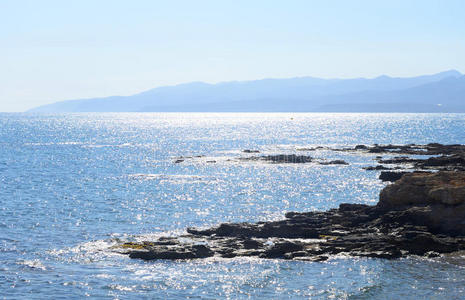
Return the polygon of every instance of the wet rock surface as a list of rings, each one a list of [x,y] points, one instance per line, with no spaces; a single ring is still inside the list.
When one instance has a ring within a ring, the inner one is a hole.
[[[383,189],[379,203],[373,206],[358,204],[341,204],[337,209],[321,212],[288,212],[284,220],[267,222],[249,223],[226,223],[212,228],[204,229],[188,228],[188,234],[179,237],[161,238],[155,241],[136,243],[125,243],[120,246],[120,252],[127,254],[132,258],[138,258],[146,260],[159,259],[189,259],[213,257],[213,256],[227,258],[246,256],[252,257],[312,261],[322,261],[333,255],[342,254],[354,256],[392,259],[412,255],[432,257],[465,249],[465,172],[441,172],[433,174],[421,173],[406,174],[399,180]]]

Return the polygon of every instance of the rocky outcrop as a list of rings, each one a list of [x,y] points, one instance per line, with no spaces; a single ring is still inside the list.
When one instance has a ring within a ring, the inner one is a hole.
[[[368,170],[382,170],[379,179],[395,183],[386,186],[381,192],[378,204],[373,206],[358,204],[341,204],[338,208],[323,212],[287,213],[284,220],[268,222],[248,223],[225,223],[215,227],[204,229],[189,228],[186,235],[136,243],[126,243],[119,246],[117,251],[127,254],[132,258],[149,259],[195,259],[211,257],[222,257],[226,258],[246,256],[312,261],[322,261],[335,254],[393,259],[410,255],[436,256],[465,249],[465,145],[445,145],[434,143],[425,145],[358,145],[352,148],[336,149],[325,148],[327,150],[387,154],[391,157],[384,160],[382,156],[375,156],[380,165],[364,168]],[[242,161],[257,161],[280,164],[289,163],[310,163],[326,165],[348,164],[341,160],[328,161],[304,155],[287,154],[261,155],[237,158]],[[175,162],[180,164],[183,160],[203,156],[179,157]],[[324,148],[317,147],[297,149],[301,151],[312,151]],[[431,156],[426,158],[412,158],[407,155],[426,155]],[[255,154],[258,150],[243,150],[244,153]]]
[[[386,171],[382,171],[380,174],[379,179],[383,181],[385,181],[394,182],[398,180],[405,174],[410,173],[408,172],[398,172]]]
[[[394,182],[400,179],[406,174],[432,174],[432,172],[428,171],[417,171],[413,172],[403,171],[382,171],[379,176],[379,179],[386,182]]]
[[[413,158],[406,156],[397,156],[383,159],[382,155],[375,158],[381,165],[365,167],[364,170],[383,170],[402,169],[406,170],[411,169],[416,170],[435,171],[465,171],[465,145],[445,145],[433,143],[425,145],[380,145],[369,146],[359,145],[353,148],[343,149],[333,149],[336,151],[362,151],[370,153],[398,154],[407,155],[411,154],[420,155],[435,155],[427,158]],[[388,173],[381,172],[380,179],[384,181],[393,181],[396,175],[392,172]],[[393,167],[388,167],[384,165],[396,165]]]
[[[172,245],[167,245],[163,242],[157,242],[151,243],[145,242],[142,247],[136,244],[127,243],[122,246],[129,249],[133,249],[129,254],[129,258],[138,258],[146,260],[161,259],[167,259],[171,260],[182,259],[186,259],[205,258],[213,256],[214,252],[208,247],[204,245],[198,244],[178,244],[174,242],[170,243]],[[150,251],[146,250],[150,249]]]
[[[431,143],[424,145],[411,144],[405,145],[381,145],[377,144],[371,145],[357,145],[352,148],[348,148],[332,149],[335,151],[360,151],[369,153],[392,154],[419,155],[450,155],[458,153],[465,153],[465,145],[453,144],[455,145],[445,145],[437,143]]]
[[[446,155],[445,155],[437,157],[431,157],[423,161],[419,162],[416,163],[417,167],[449,167],[449,169],[454,170],[464,170],[465,162],[465,153],[458,153],[460,154]]]
[[[378,166],[374,166],[364,167],[362,168],[368,171],[372,171],[376,170],[374,171],[383,170],[391,170],[393,169],[382,165],[376,165]]]
[[[408,145],[381,145],[375,144],[370,146],[366,145],[357,145],[352,148],[331,148],[319,146],[310,148],[296,148],[296,151],[303,151],[307,152],[319,150],[327,150],[339,152],[355,152],[397,155],[393,157],[385,158],[376,155],[376,159],[380,165],[374,166],[364,167],[365,170],[375,171],[380,170],[390,170],[397,169],[459,171],[465,171],[465,145],[445,145],[434,143],[423,145],[410,144]],[[322,165],[348,165],[348,163],[340,159],[329,161],[312,157],[307,155],[287,154],[272,154],[268,155],[258,155],[230,158],[225,161],[250,161],[263,162],[275,164],[295,164],[310,163]],[[201,158],[205,158],[204,154],[192,156],[178,157],[172,162],[177,163],[181,163],[187,160]],[[260,150],[246,149],[241,153],[252,154],[259,154]],[[412,158],[407,155],[427,155],[433,157],[423,158]],[[206,163],[212,163],[214,160],[207,160]],[[384,165],[394,165],[389,167]]]
[[[456,171],[465,171],[465,153],[460,153],[458,154],[448,155],[444,155],[437,157],[432,157],[425,159],[415,159],[404,156],[391,158],[392,159],[379,159],[378,162],[384,164],[410,164],[416,169],[430,169]]]
[[[260,153],[260,151],[258,150],[257,150],[246,149],[241,151],[244,153]]]
[[[342,160],[334,160],[330,161],[320,161],[319,164],[322,165],[348,165],[348,163],[346,161]]]
[[[288,154],[279,154],[277,155],[268,155],[260,156],[244,157],[240,159],[242,160],[259,161],[265,161],[275,163],[309,163],[313,161],[313,158],[309,156],[302,155]]]
[[[423,173],[405,174],[398,180],[381,191],[379,204],[373,206],[358,204],[341,204],[338,208],[323,212],[287,213],[284,220],[268,222],[248,223],[225,223],[213,228],[203,229],[188,228],[186,236],[162,238],[152,242],[120,244],[119,251],[128,255],[132,258],[150,259],[182,259],[203,258],[215,256],[227,258],[245,256],[312,261],[322,261],[335,254],[393,259],[410,255],[433,256],[465,249],[465,172],[441,172],[433,174]]]
[[[440,172],[431,174],[419,173],[414,173],[404,174],[400,180],[395,184],[386,186],[381,192],[378,206],[394,208],[392,207],[398,207],[416,205],[433,205],[437,204],[448,205],[454,205],[465,204],[465,172]]]
[[[279,154],[275,155],[269,155],[259,156],[243,157],[239,160],[246,161],[262,161],[280,164],[292,164],[311,163],[311,162],[322,165],[348,165],[347,161],[341,160],[334,160],[328,161],[320,159],[315,159],[310,156],[303,155],[287,154]]]

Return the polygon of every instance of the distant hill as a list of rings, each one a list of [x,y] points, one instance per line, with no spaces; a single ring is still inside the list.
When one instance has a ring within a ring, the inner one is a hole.
[[[31,109],[29,112],[465,112],[465,76],[454,70],[436,74],[407,78],[397,78],[382,76],[371,79],[360,78],[350,79],[324,79],[309,77],[282,79],[267,79],[251,81],[237,81],[212,84],[197,82],[156,88],[130,96],[117,96],[63,101]]]

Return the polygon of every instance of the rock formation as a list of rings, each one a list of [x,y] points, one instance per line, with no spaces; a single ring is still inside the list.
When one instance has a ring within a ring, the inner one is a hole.
[[[323,212],[287,213],[284,220],[268,222],[248,223],[227,223],[208,229],[187,229],[188,234],[179,237],[161,238],[155,241],[138,243],[124,243],[117,248],[119,252],[127,254],[132,258],[150,259],[184,259],[203,258],[215,256],[227,258],[245,256],[313,261],[322,261],[333,255],[340,254],[393,259],[410,255],[433,256],[465,249],[465,172],[441,172],[435,173],[418,173],[406,174],[394,183],[381,190],[379,204],[372,206],[357,204],[341,204],[338,208]]]

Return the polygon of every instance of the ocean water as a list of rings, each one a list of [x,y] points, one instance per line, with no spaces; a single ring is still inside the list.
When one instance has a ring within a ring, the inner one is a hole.
[[[0,297],[10,299],[54,298],[79,299],[87,296],[114,299],[220,299],[224,298],[285,299],[421,299],[465,299],[465,256],[459,255],[435,259],[411,258],[396,260],[338,257],[319,263],[242,258],[181,261],[149,261],[133,260],[112,251],[111,247],[119,242],[149,240],[158,236],[182,234],[188,226],[206,227],[224,222],[274,220],[282,218],[287,211],[323,210],[336,207],[343,202],[375,204],[384,184],[377,179],[379,172],[362,170],[363,166],[374,165],[374,154],[344,153],[327,151],[297,152],[298,148],[318,146],[336,147],[378,143],[465,143],[465,114],[280,114],[123,113],[119,114],[77,114],[55,115],[0,114]],[[349,166],[308,164],[286,165],[236,161],[244,149],[257,149],[264,153],[298,153],[326,159],[345,159]],[[173,163],[179,156],[203,156],[184,159],[183,163]]]

